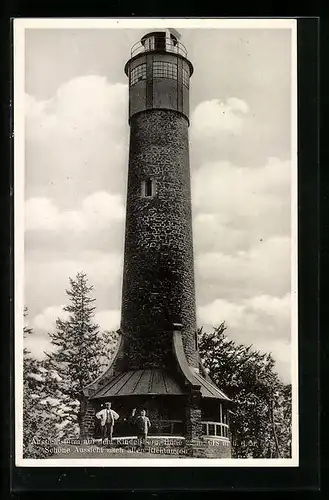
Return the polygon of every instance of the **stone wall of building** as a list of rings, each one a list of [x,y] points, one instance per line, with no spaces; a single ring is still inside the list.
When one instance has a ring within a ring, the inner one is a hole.
[[[80,434],[81,438],[93,437],[95,433],[95,414],[96,410],[91,400],[86,398],[81,405],[81,421]]]
[[[202,426],[201,421],[202,417],[201,404],[201,396],[199,392],[195,391],[188,397],[185,408],[185,435],[187,439],[191,441],[198,440],[202,437]]]
[[[191,365],[198,366],[198,356],[195,337],[196,323],[192,227],[188,135],[188,121],[183,115],[174,111],[160,109],[147,111],[133,116],[131,122],[127,203],[124,271],[123,276],[122,313],[121,330],[128,338],[125,348],[128,361],[127,367],[133,369],[138,368],[170,366],[172,354],[172,323],[179,323],[183,324],[182,337],[186,357]],[[155,182],[155,195],[151,197],[142,197],[142,183],[149,179]]]
[[[186,455],[192,458],[231,458],[231,445],[229,441],[225,440],[206,438],[201,438],[190,440],[186,440],[185,444],[186,450]]]

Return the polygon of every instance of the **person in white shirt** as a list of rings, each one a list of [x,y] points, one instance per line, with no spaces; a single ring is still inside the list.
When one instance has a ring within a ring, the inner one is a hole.
[[[120,417],[111,407],[111,402],[105,402],[105,408],[96,413],[96,418],[100,420],[102,439],[108,438],[110,443],[112,443],[113,430],[115,421]]]

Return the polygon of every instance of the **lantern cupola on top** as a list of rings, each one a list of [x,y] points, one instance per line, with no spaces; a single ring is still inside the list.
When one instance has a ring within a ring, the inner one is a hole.
[[[187,51],[185,47],[179,40],[180,36],[176,30],[169,30],[147,33],[131,48],[131,57],[125,66],[125,72],[129,79],[129,121],[134,114],[150,109],[168,109],[177,111],[189,119],[189,86],[190,78],[193,72],[193,66],[187,58]]]

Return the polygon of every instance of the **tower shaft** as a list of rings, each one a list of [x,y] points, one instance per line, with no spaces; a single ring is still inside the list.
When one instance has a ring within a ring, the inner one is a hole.
[[[183,114],[171,110],[153,109],[134,115],[131,119],[127,205],[121,329],[131,340],[127,343],[133,351],[129,355],[129,366],[134,367],[166,365],[172,352],[171,340],[173,323],[181,323],[184,348],[189,363],[194,366],[199,365],[195,338],[196,334],[195,289],[194,280],[190,180],[188,134],[188,121]]]
[[[127,62],[125,70],[129,80],[129,111],[130,139],[123,283],[121,329],[125,337],[125,355],[127,368],[156,367],[169,367],[172,363],[172,333],[173,323],[182,324],[182,338],[185,354],[190,365],[198,368],[198,357],[196,337],[196,319],[191,204],[188,133],[189,121],[189,80],[193,70],[192,64],[187,60],[184,46],[180,44],[175,36],[169,36],[164,32],[148,33],[132,50],[132,58]]]

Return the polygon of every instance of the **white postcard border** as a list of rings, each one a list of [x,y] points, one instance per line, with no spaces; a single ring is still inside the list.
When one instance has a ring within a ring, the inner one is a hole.
[[[20,18],[14,20],[14,191],[15,254],[14,258],[15,274],[15,335],[14,340],[15,362],[15,450],[16,467],[84,467],[88,466],[115,467],[184,467],[188,466],[199,467],[297,467],[299,463],[298,373],[298,257],[297,253],[298,237],[297,231],[298,219],[298,199],[297,138],[297,19],[195,19],[191,18],[145,19],[133,18],[121,19],[64,19]],[[23,459],[23,351],[24,269],[24,209],[25,133],[25,29],[57,29],[61,28],[80,29],[149,29],[167,28],[169,24],[172,28],[193,29],[291,29],[291,70],[292,74],[291,145],[291,225],[292,229],[291,238],[291,347],[292,415],[292,459],[199,459],[195,458],[135,459]]]

